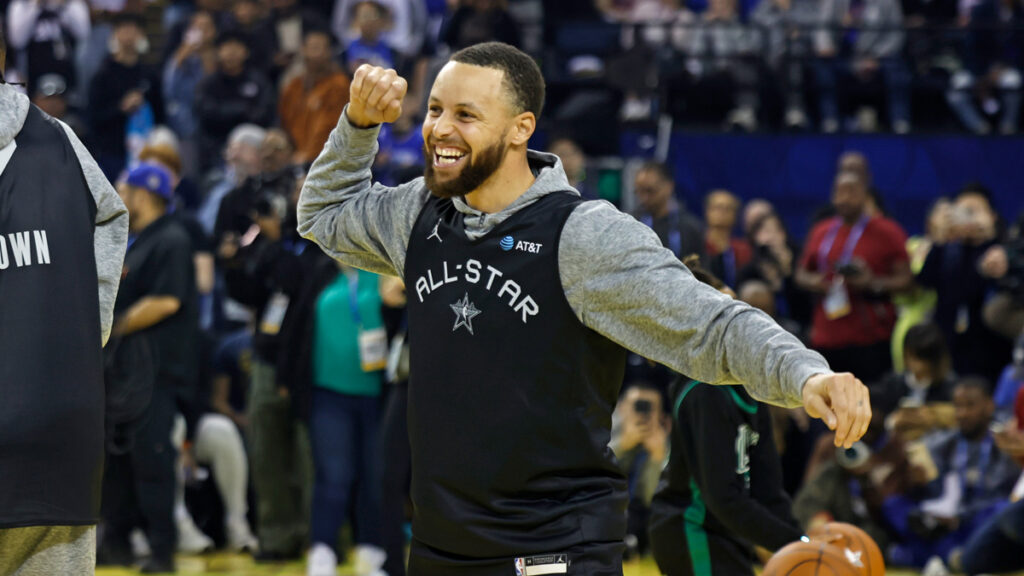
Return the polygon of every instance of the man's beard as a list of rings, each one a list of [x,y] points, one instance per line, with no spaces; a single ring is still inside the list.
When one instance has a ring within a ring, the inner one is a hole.
[[[482,185],[500,166],[508,149],[503,136],[496,143],[480,152],[471,154],[468,162],[455,177],[442,181],[438,180],[434,165],[434,146],[424,144],[424,155],[425,163],[424,176],[427,187],[431,194],[440,198],[450,198],[468,195]]]

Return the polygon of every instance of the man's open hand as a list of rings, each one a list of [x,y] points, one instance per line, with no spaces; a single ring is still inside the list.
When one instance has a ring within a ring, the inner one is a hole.
[[[820,374],[808,379],[803,388],[802,397],[805,410],[811,416],[823,420],[829,428],[835,432],[835,445],[850,448],[867,431],[872,416],[868,388],[850,373]]]
[[[401,116],[403,100],[408,88],[407,81],[398,75],[395,70],[363,64],[356,71],[350,87],[350,98],[346,114],[350,122],[357,127],[366,128],[386,122],[394,122]]]

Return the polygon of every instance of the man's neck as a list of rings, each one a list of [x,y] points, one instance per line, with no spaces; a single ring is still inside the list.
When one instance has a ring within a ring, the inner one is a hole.
[[[496,171],[479,187],[465,197],[466,203],[473,208],[485,213],[497,213],[509,206],[532,186],[535,179],[525,155],[517,158],[511,158],[511,151],[504,165]]]
[[[717,248],[723,250],[728,247],[731,239],[731,228],[715,227],[708,227],[706,234],[707,241]]]
[[[973,431],[969,433],[965,431],[961,430],[961,435],[967,440],[972,443],[978,442],[984,439],[988,432],[988,427],[986,426]]]
[[[132,216],[135,218],[135,233],[137,234],[141,233],[149,227],[161,217],[165,212],[152,211],[154,212],[145,211],[141,211]]]
[[[124,66],[129,67],[136,65],[139,60],[139,55],[133,51],[122,51],[115,54],[115,60],[120,64]]]
[[[653,217],[660,220],[669,216],[677,206],[677,202],[674,198],[670,198],[659,207],[654,210]]]
[[[847,217],[842,218],[844,224],[850,225],[854,225],[859,221],[867,214],[867,210],[863,210],[858,213],[854,215]]]

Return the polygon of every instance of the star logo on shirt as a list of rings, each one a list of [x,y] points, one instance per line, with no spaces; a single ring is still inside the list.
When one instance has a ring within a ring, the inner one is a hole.
[[[464,325],[472,336],[474,333],[472,323],[473,318],[481,313],[468,298],[468,293],[465,293],[464,298],[450,305],[451,309],[456,313],[456,319],[453,328],[453,332]]]

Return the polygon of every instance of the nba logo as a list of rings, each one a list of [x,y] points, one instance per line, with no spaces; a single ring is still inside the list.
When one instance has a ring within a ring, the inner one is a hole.
[[[515,558],[514,562],[515,566],[516,576],[525,576],[526,573],[524,563],[524,558]]]

